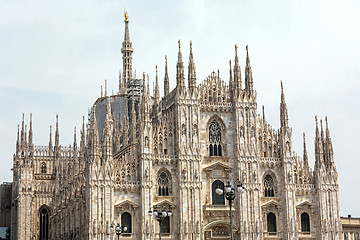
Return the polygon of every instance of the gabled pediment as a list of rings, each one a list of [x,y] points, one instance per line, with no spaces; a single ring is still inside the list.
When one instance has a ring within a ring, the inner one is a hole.
[[[308,201],[304,200],[306,201],[303,201],[296,205],[297,208],[304,206],[312,206],[312,204]]]
[[[123,208],[125,207],[138,208],[138,205],[129,200],[125,200],[120,202],[113,207],[117,208]]]
[[[154,205],[154,208],[159,208],[164,207],[169,208],[167,207],[174,208],[176,205],[172,202],[171,201],[164,199],[166,200],[163,200],[159,202]]]
[[[228,165],[218,161],[216,162],[212,164],[211,164],[203,169],[204,171],[208,172],[216,169],[218,170],[231,171],[232,167],[228,166]]]
[[[270,200],[262,204],[261,207],[264,207],[273,206],[271,205],[276,206],[280,206],[280,204],[276,201],[273,199]]]

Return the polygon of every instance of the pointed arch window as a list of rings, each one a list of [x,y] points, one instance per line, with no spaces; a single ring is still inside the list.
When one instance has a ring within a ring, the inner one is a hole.
[[[302,213],[301,216],[301,231],[304,232],[310,232],[310,222],[309,215],[306,213]]]
[[[212,204],[215,205],[225,205],[224,190],[224,183],[222,181],[218,180],[217,180],[212,183]],[[223,194],[221,195],[217,194],[216,191],[217,188],[219,188],[223,190]]]
[[[276,217],[274,213],[271,212],[267,214],[267,232],[272,233],[276,233],[277,229],[276,231]]]
[[[209,128],[209,151],[210,156],[222,156],[221,134],[221,129],[220,124],[216,121],[215,120],[211,122]]]
[[[274,197],[275,195],[275,190],[274,181],[270,174],[267,174],[264,179],[264,196],[267,197]]]
[[[168,173],[164,171],[161,171],[158,175],[158,195],[161,196],[169,196],[171,192],[171,182],[170,177]]]
[[[125,227],[126,225],[127,229],[127,230],[123,232],[126,233],[132,233],[132,218],[130,213],[126,212],[124,212],[121,216],[121,226]]]
[[[49,232],[48,234],[49,226],[49,212],[47,208],[45,207],[41,207],[39,211],[40,221],[40,240],[48,240],[49,238]]]
[[[46,163],[44,162],[43,161],[41,165],[41,169],[40,169],[42,174],[46,174],[47,170]]]

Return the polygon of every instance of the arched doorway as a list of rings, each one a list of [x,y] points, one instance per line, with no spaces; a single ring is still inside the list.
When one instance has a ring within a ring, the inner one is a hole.
[[[49,238],[49,218],[50,212],[48,207],[46,206],[42,206],[39,210],[39,214],[40,220],[39,218],[40,230],[39,239],[42,240],[48,240]]]

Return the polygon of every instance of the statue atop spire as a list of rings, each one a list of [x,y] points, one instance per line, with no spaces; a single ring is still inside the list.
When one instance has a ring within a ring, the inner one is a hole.
[[[125,10],[124,16],[125,14],[125,29],[124,40],[122,44],[122,47],[121,52],[123,55],[123,74],[122,72],[123,79],[122,83],[126,86],[127,85],[127,81],[132,78],[132,55],[133,51],[134,51],[132,47],[132,43],[130,40],[130,36],[128,22],[129,24],[128,15],[126,11]]]
[[[129,22],[129,18],[128,14],[124,9],[124,12],[125,22]]]

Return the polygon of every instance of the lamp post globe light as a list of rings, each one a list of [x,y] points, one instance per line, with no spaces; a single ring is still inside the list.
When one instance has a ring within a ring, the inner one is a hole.
[[[150,209],[148,213],[150,217],[153,216],[155,216],[156,219],[159,223],[159,240],[161,240],[161,228],[163,220],[168,216],[171,217],[172,215],[172,213],[169,209],[168,211],[164,210],[154,210],[154,212],[153,213]]]
[[[232,202],[235,198],[236,194],[235,196],[236,189],[235,188],[231,186],[230,181],[229,180],[228,182],[224,189],[225,191],[225,198],[229,201],[230,211],[230,228],[231,240],[233,240],[233,233],[232,216]],[[241,195],[244,191],[244,188],[242,182],[241,182],[238,180],[237,179],[234,183],[234,184]],[[223,195],[224,191],[219,187],[217,187],[215,191],[218,195]]]
[[[110,231],[112,235],[114,231],[114,225],[115,227],[115,232],[118,237],[118,240],[119,240],[121,234],[127,231],[128,228],[125,226],[120,226],[120,224],[112,224],[110,227]]]

